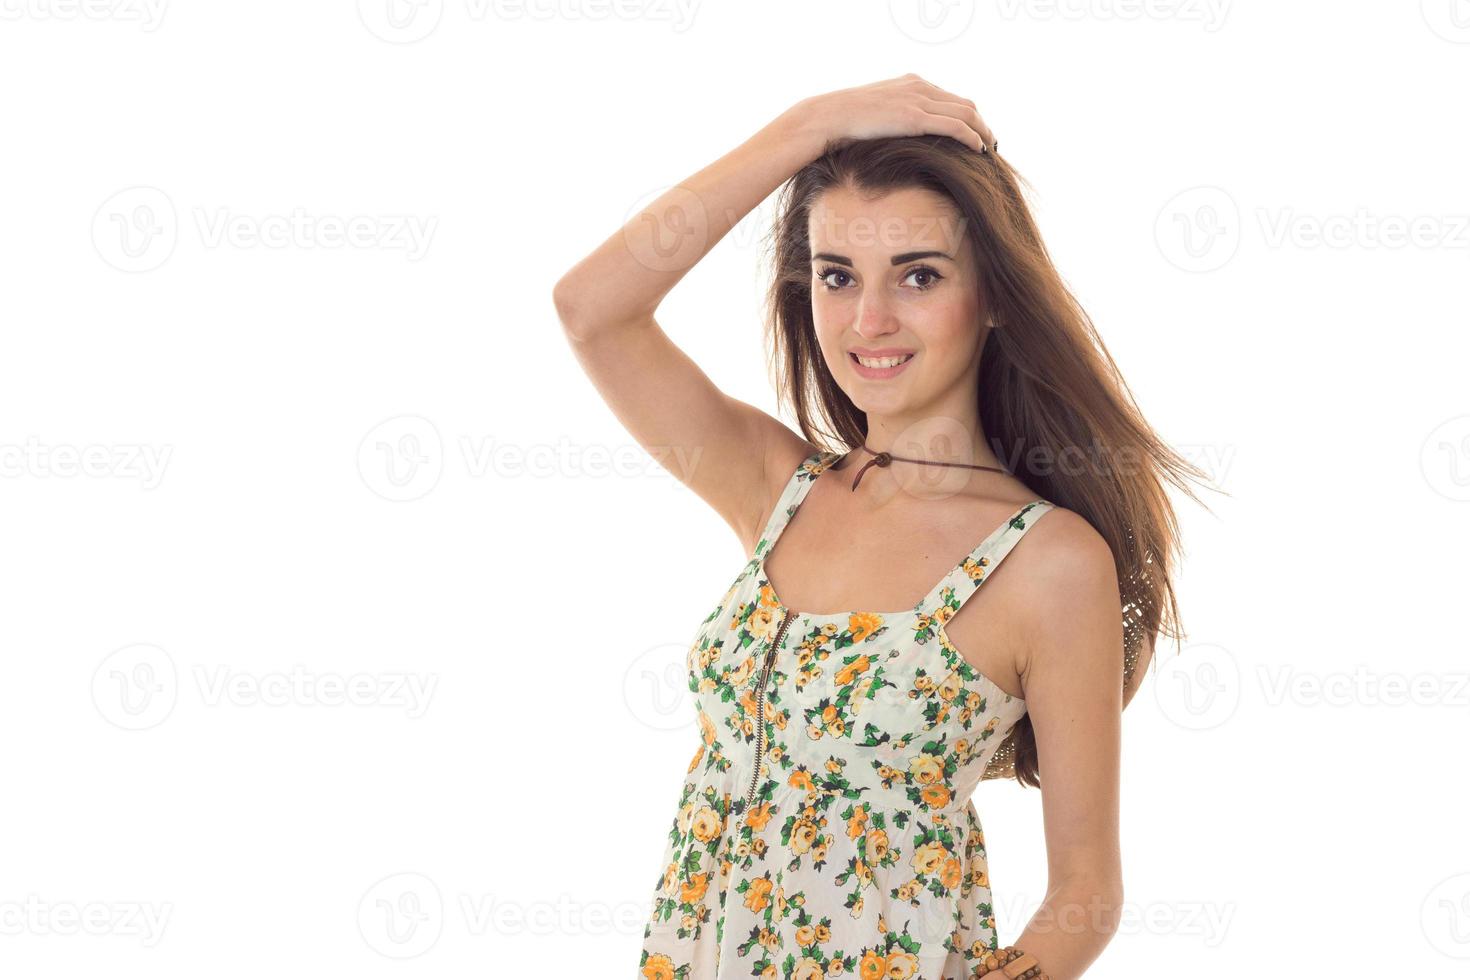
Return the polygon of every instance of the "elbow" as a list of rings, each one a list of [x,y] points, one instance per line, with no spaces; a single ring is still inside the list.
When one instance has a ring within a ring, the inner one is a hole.
[[[1117,876],[1092,874],[1067,877],[1053,888],[1060,914],[1085,923],[1086,931],[1092,933],[1101,944],[1107,944],[1119,930],[1123,913],[1124,889],[1121,878]]]
[[[576,338],[580,336],[579,332],[582,328],[582,316],[575,301],[576,287],[567,277],[563,277],[553,286],[552,301],[558,318],[564,330],[569,336]]]

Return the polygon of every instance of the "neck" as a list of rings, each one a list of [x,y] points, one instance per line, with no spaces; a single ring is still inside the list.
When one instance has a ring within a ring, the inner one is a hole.
[[[872,423],[861,444],[848,455],[860,465],[874,454],[886,452],[906,459],[1005,468],[988,444],[978,424],[971,428],[958,428],[951,419],[936,419],[933,426],[904,426],[897,434]],[[851,464],[845,456],[843,466]]]

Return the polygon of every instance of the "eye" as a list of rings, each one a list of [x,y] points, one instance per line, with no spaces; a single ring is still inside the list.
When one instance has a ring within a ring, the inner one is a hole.
[[[925,266],[920,266],[912,269],[906,274],[905,280],[916,275],[922,275],[928,277],[931,281],[925,285],[916,284],[919,291],[924,291],[932,288],[944,277],[931,267]]]
[[[842,268],[834,266],[828,266],[820,270],[817,275],[819,280],[822,281],[825,287],[829,291],[835,291],[843,287],[835,286],[827,282],[827,278],[835,274],[838,275],[846,276],[850,279],[850,275]]]

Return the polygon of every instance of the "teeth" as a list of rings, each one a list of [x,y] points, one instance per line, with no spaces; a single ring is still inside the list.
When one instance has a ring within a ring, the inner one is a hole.
[[[905,362],[913,356],[911,353],[907,355],[877,358],[868,358],[858,355],[854,355],[861,365],[871,368],[885,368],[892,367]]]

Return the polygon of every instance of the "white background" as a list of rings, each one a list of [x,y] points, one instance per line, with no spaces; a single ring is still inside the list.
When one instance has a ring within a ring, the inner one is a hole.
[[[7,780],[0,822],[0,975],[36,978],[630,976],[679,783],[698,739],[680,673],[685,644],[745,558],[725,524],[630,440],[581,373],[553,315],[551,285],[650,197],[725,153],[800,97],[914,71],[979,103],[1007,158],[1034,185],[1036,213],[1058,267],[1096,322],[1151,422],[1229,492],[1177,500],[1187,554],[1179,579],[1188,642],[1165,648],[1125,721],[1123,840],[1130,919],[1088,976],[1320,976],[1394,961],[1393,973],[1450,978],[1470,968],[1470,869],[1462,775],[1470,707],[1464,619],[1470,520],[1470,400],[1464,295],[1470,258],[1464,93],[1470,66],[1470,6],[1462,0],[1367,4],[1094,0],[915,3],[488,4],[430,0],[390,21],[386,4],[3,0],[0,369],[0,729]],[[775,411],[758,332],[766,202],[680,284],[659,311],[662,325],[726,392]],[[1038,793],[989,782],[979,790],[1002,940],[1014,939],[1045,888]]]

